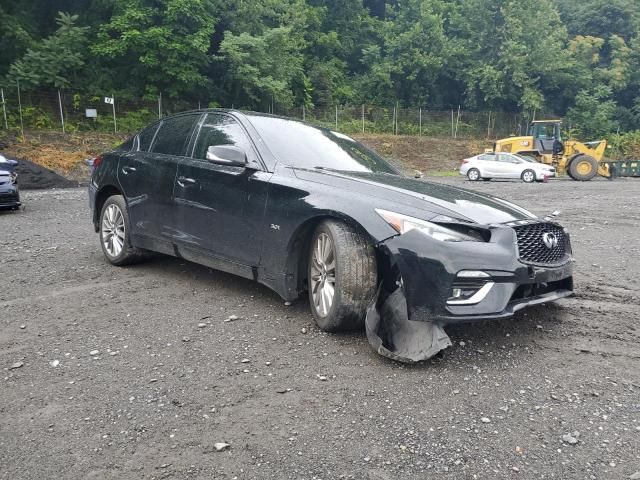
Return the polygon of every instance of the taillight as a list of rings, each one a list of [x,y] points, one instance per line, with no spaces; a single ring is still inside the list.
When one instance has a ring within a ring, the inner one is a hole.
[[[467,163],[471,160],[468,159],[463,159],[462,162],[462,164],[466,164]]]
[[[103,160],[103,156],[99,155],[98,156],[94,158],[91,166],[92,166],[94,170],[95,168],[99,167]]]

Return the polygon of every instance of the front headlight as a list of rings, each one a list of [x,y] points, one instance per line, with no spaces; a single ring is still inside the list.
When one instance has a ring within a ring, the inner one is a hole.
[[[437,240],[442,241],[456,242],[465,241],[484,241],[481,235],[477,233],[477,237],[456,231],[434,223],[427,221],[411,217],[401,214],[380,209],[375,209],[376,213],[381,216],[384,220],[400,234],[406,233],[414,229],[418,229],[423,233]]]

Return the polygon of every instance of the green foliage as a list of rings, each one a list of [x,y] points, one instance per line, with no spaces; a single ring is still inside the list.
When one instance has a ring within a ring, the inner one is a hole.
[[[590,89],[582,90],[577,94],[576,99],[575,106],[569,109],[568,116],[569,121],[577,133],[579,138],[584,141],[596,140],[615,132],[619,125],[615,115],[616,113],[616,104],[611,98],[612,91],[609,86],[600,85]]]
[[[173,97],[207,86],[208,78],[201,72],[208,62],[208,53],[216,21],[213,0],[113,0],[114,12],[108,23],[100,26],[96,40],[91,49],[92,53],[105,60],[114,77],[114,84],[123,89],[132,83],[139,93],[155,94],[164,92]]]
[[[98,97],[93,103],[114,92],[117,98],[156,100],[158,95],[176,101],[166,111],[175,111],[185,104],[217,105],[276,111],[332,107],[338,104],[368,104],[448,110],[457,108],[518,113],[549,112],[559,116],[567,115],[580,136],[602,135],[615,130],[640,130],[640,2],[634,0],[397,0],[386,2],[382,0],[99,0],[94,2],[37,0],[0,2],[0,85],[14,87],[18,78],[24,89],[79,91],[80,96],[72,98],[71,109],[77,113],[83,111],[87,94]],[[147,118],[145,113],[121,120],[132,127]],[[109,118],[101,117],[91,128],[108,128]],[[57,14],[56,7],[69,12]],[[382,123],[374,128],[387,129]],[[458,127],[465,134],[467,126]]]
[[[55,125],[55,121],[49,113],[38,107],[25,106],[22,110],[22,120],[25,128],[46,129],[52,129]],[[19,113],[17,112],[11,112],[8,116],[8,122],[13,125],[20,125]]]
[[[52,35],[27,50],[23,57],[13,63],[8,71],[12,79],[17,79],[26,87],[45,87],[64,88],[69,86],[77,73],[85,63],[85,53],[86,36],[88,28],[75,26],[78,16],[59,12],[55,21],[59,29]]]
[[[635,160],[640,159],[640,130],[628,132],[627,133],[612,135],[609,139],[610,151],[607,155],[615,159],[630,159]]]
[[[272,101],[289,108],[292,104],[292,86],[298,83],[304,86],[305,80],[302,65],[303,65],[302,44],[289,27],[268,28],[262,35],[252,35],[245,33],[237,35],[227,31],[220,47],[220,52],[217,59],[224,64],[225,76],[224,81],[232,95],[232,100],[236,102],[248,101],[255,105],[267,105]]]

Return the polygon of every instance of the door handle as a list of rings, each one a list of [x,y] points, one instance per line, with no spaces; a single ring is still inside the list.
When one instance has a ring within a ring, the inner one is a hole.
[[[134,167],[126,166],[122,168],[123,175],[124,173],[125,175],[131,173],[136,172],[136,168]]]
[[[177,178],[177,182],[181,187],[185,187],[189,185],[192,185],[196,183],[196,180],[192,178],[181,176]]]

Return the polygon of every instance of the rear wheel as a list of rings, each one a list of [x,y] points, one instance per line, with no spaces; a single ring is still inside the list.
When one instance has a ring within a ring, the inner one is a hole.
[[[327,220],[320,224],[315,231],[310,245],[308,274],[309,296],[312,313],[318,326],[323,330],[331,332],[362,329],[367,306],[375,294],[377,283],[377,272],[375,254],[373,247],[363,234],[351,226],[334,220]]]
[[[468,179],[471,181],[476,181],[480,180],[481,176],[480,175],[480,171],[476,168],[472,168],[468,170],[467,175]]]
[[[522,172],[521,177],[522,181],[526,183],[531,183],[535,182],[536,178],[536,175],[534,171],[530,169],[527,169]]]
[[[598,168],[598,163],[593,157],[586,155],[581,155],[572,159],[569,165],[568,172],[569,176],[575,180],[580,181],[586,181],[590,180],[596,176]]]
[[[100,218],[100,241],[103,252],[107,260],[114,265],[120,266],[130,264],[140,260],[143,256],[144,252],[140,249],[131,246],[130,239],[130,226],[128,213],[126,203],[122,195],[113,195],[106,200],[102,208]]]

